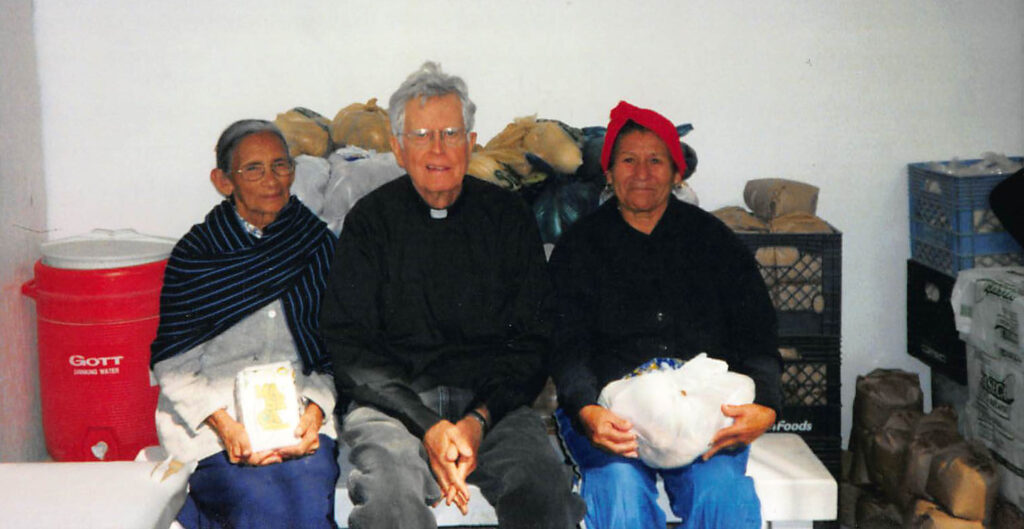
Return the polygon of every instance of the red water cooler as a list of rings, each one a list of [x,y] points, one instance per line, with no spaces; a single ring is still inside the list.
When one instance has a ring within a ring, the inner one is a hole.
[[[143,447],[158,444],[153,420],[159,388],[149,383],[149,346],[155,336],[159,317],[159,297],[166,262],[174,243],[171,239],[141,235],[131,230],[95,230],[87,235],[44,243],[41,248],[42,258],[34,267],[34,278],[22,286],[22,292],[36,301],[42,418],[47,451],[55,461],[91,461],[132,460]]]

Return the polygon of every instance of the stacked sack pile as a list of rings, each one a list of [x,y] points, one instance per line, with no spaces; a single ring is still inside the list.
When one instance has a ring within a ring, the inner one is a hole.
[[[839,478],[841,463],[841,355],[840,351],[841,233],[816,215],[819,189],[813,185],[788,179],[772,178],[748,181],[742,193],[747,208],[736,206],[721,208],[712,213],[730,227],[753,254],[774,306],[778,320],[780,352],[784,362],[781,378],[783,406],[772,432],[797,432],[835,477]]]
[[[840,522],[848,527],[970,528],[994,527],[999,528],[1021,527],[1021,520],[1007,504],[997,504],[999,477],[992,455],[983,445],[965,440],[957,431],[957,415],[950,407],[937,407],[927,414],[923,413],[923,396],[917,374],[899,370],[877,369],[867,375],[858,377],[853,412],[853,426],[850,439],[850,464],[844,480],[840,484]]]
[[[527,116],[516,118],[492,139],[474,148],[467,172],[472,176],[520,193],[533,210],[544,242],[552,244],[569,225],[593,210],[601,203],[605,179],[599,162],[605,131],[603,127],[575,128],[557,120]],[[354,103],[344,107],[330,120],[308,108],[296,107],[278,115],[274,121],[284,133],[291,155],[296,159],[296,178],[291,191],[324,220],[335,234],[340,233],[345,215],[358,199],[383,184],[405,173],[389,150],[390,125],[387,111],[379,106],[375,98],[363,103]],[[684,179],[692,174],[697,162],[694,150],[681,141],[689,167]],[[680,137],[693,129],[686,123],[677,127]],[[690,201],[696,203],[696,194],[687,188]]]

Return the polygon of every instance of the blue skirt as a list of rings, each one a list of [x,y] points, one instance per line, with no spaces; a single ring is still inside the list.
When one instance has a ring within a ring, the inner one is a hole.
[[[190,492],[177,518],[178,522],[188,529],[266,528],[337,528],[334,519],[334,494],[339,473],[336,442],[321,433],[319,449],[312,455],[267,466],[247,466],[232,464],[223,451],[201,460],[189,481]]]

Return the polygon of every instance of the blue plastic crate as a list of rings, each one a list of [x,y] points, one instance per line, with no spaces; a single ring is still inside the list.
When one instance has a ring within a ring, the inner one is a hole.
[[[911,254],[913,259],[951,276],[956,276],[959,271],[970,268],[1015,265],[1024,264],[1024,250],[1003,228],[991,210],[988,199],[991,190],[1010,175],[1006,174],[977,176],[955,176],[932,170],[928,162],[908,164],[908,174]],[[965,160],[963,164],[973,164],[979,160]],[[1020,156],[1010,159],[1020,163]]]
[[[908,165],[909,208],[910,220],[916,220],[937,228],[948,230],[957,234],[1002,232],[1003,228],[991,211],[988,200],[988,196],[994,187],[1007,178],[1010,174],[975,176],[955,176],[932,170],[929,166],[934,162],[921,162]],[[962,164],[969,165],[981,160],[964,160]],[[1009,158],[1017,162],[1022,162],[1022,157]]]

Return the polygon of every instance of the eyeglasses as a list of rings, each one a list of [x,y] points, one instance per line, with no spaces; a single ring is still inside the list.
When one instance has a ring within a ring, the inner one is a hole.
[[[411,145],[418,147],[425,147],[429,145],[436,134],[446,146],[453,147],[457,147],[462,145],[466,142],[467,136],[467,132],[464,128],[448,127],[446,128],[433,130],[424,128],[417,129],[401,134],[408,140]]]
[[[266,166],[261,163],[253,163],[234,171],[241,175],[244,180],[251,182],[260,181],[266,173]],[[279,160],[272,163],[270,167],[272,174],[281,178],[289,176],[294,173],[295,167],[293,160]]]

